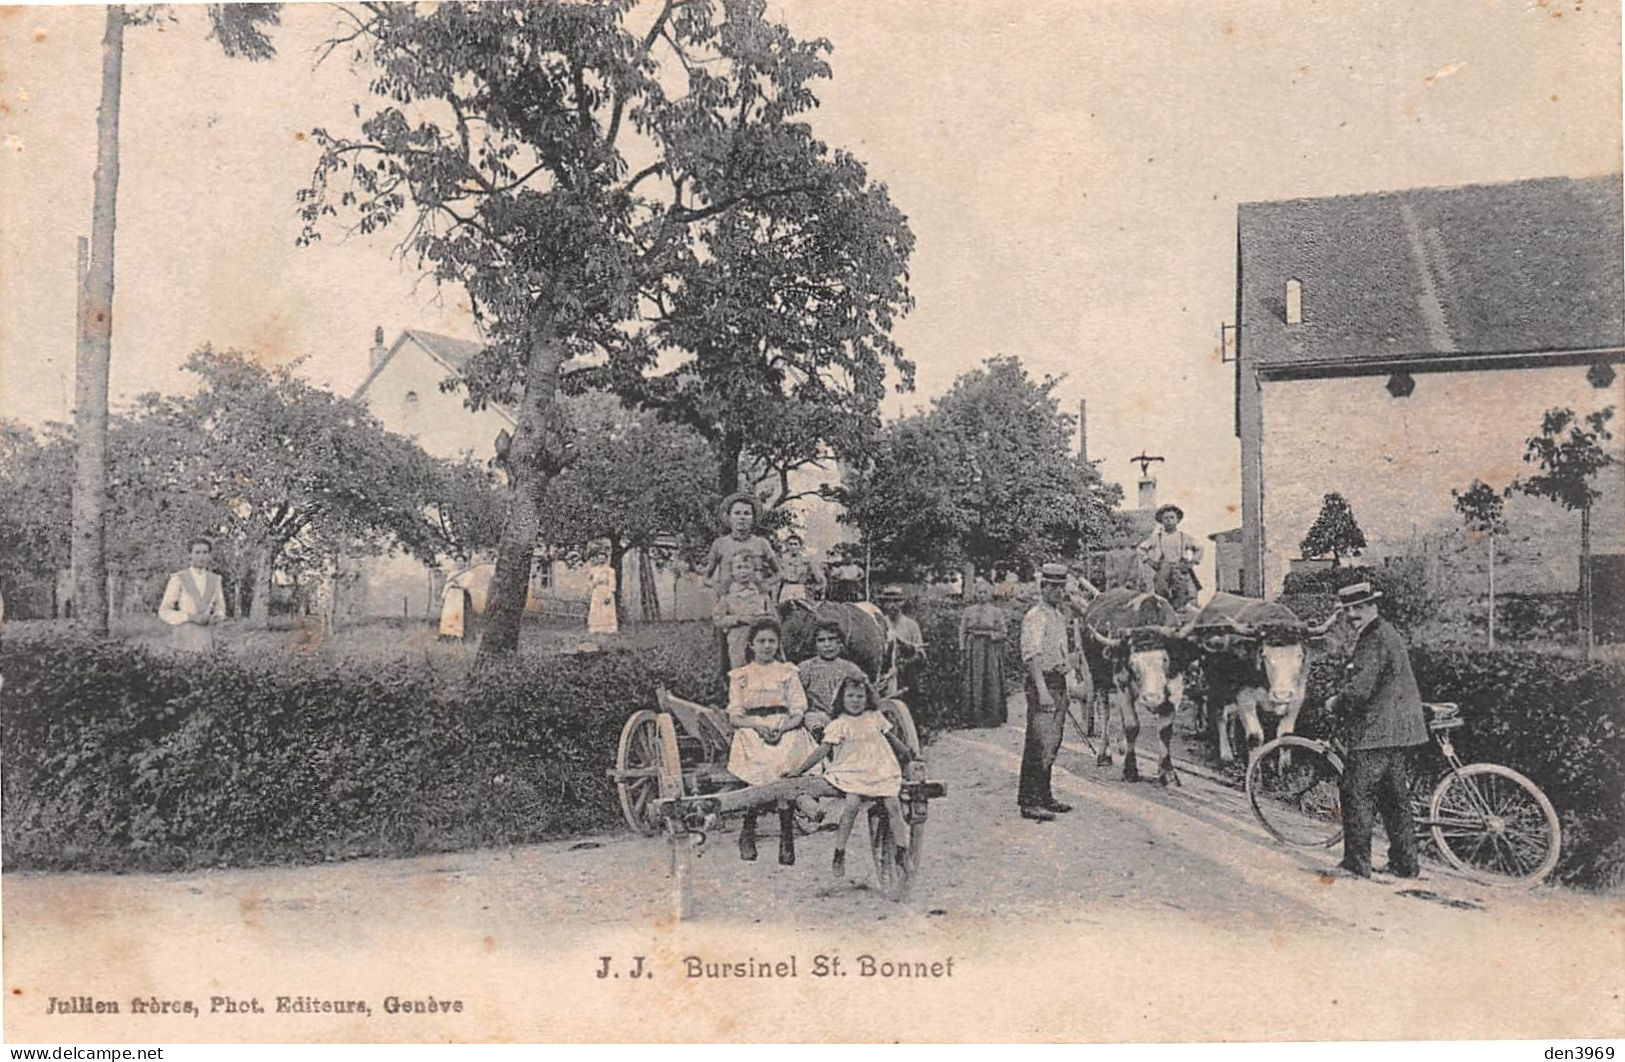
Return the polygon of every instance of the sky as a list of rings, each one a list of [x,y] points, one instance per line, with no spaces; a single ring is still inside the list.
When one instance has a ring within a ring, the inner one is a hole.
[[[886,414],[913,411],[989,355],[1017,354],[1033,374],[1065,376],[1058,392],[1067,411],[1088,400],[1089,455],[1133,497],[1134,453],[1161,454],[1159,497],[1181,503],[1198,537],[1239,525],[1239,447],[1232,426],[1233,366],[1221,363],[1219,327],[1234,320],[1236,209],[1241,202],[1620,171],[1620,11],[1617,0],[1363,0],[1220,3],[1209,0],[768,0],[796,34],[832,40],[834,79],[823,85],[813,127],[829,143],[853,151],[886,186],[918,237],[909,280],[918,304],[895,333],[918,370],[916,392],[887,399]],[[287,9],[275,60],[260,65],[221,58],[196,8],[177,7],[178,23],[129,30],[125,66],[112,382],[113,404],[145,390],[180,391],[186,354],[206,343],[251,350],[269,361],[305,358],[301,372],[346,394],[362,381],[373,330],[414,327],[472,337],[465,299],[396,257],[391,235],[296,247],[295,191],[307,182],[317,155],[309,130],[353,128],[352,103],[366,98],[366,73],[337,58],[317,65],[314,51],[336,22],[325,4]],[[0,8],[0,415],[36,424],[70,416],[75,238],[89,233],[102,8],[94,7]]]

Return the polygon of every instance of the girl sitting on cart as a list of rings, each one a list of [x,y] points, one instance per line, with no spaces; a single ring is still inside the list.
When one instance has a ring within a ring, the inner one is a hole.
[[[827,723],[838,714],[835,700],[837,691],[842,682],[849,678],[864,679],[864,673],[858,665],[845,657],[845,639],[839,623],[829,620],[816,623],[814,642],[816,655],[800,663],[799,672],[808,703],[806,727],[816,737],[820,736]]]
[[[823,779],[845,795],[832,863],[834,876],[845,877],[845,847],[863,803],[877,800],[883,801],[898,851],[906,850],[910,841],[909,827],[899,802],[902,780],[901,763],[911,758],[910,750],[893,732],[892,723],[881,713],[874,687],[864,678],[849,678],[841,682],[835,698],[841,713],[825,727],[822,743],[787,775],[801,774],[830,757]]]
[[[776,619],[764,616],[748,626],[748,662],[730,671],[727,715],[734,728],[727,768],[730,773],[751,786],[775,782],[807,759],[817,746],[803,724],[808,705],[796,666],[779,659],[781,629]],[[786,865],[794,864],[795,808],[781,801],[778,810],[781,825],[779,863]],[[740,856],[747,861],[757,858],[756,839],[757,809],[746,810],[739,840]],[[815,801],[804,797],[800,809],[814,819],[822,818]]]

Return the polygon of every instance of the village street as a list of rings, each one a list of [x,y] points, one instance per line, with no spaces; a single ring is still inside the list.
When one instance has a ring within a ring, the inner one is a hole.
[[[750,1038],[1046,1039],[1125,1040],[1618,1036],[1625,1019],[1625,924],[1618,899],[1545,889],[1526,894],[1479,887],[1430,864],[1422,883],[1332,878],[1335,852],[1295,853],[1274,845],[1252,819],[1241,794],[1190,774],[1180,789],[1125,784],[1069,743],[1056,774],[1057,793],[1077,809],[1053,824],[1019,821],[1013,797],[1021,731],[1008,728],[943,734],[929,749],[930,775],[947,783],[949,796],[932,804],[922,876],[910,900],[899,905],[829,875],[830,834],[801,840],[797,866],[779,867],[771,838],[754,865],[736,858],[733,833],[714,835],[698,862],[694,919],[672,923],[664,841],[627,835],[404,860],[365,860],[307,868],[129,876],[13,874],[4,877],[6,1037],[13,1042],[59,1041],[573,1039],[617,1031],[617,1039]],[[275,1013],[279,995],[296,1009],[308,1000],[362,1000],[364,1013]],[[117,1001],[119,1014],[48,1014],[52,997]],[[135,996],[195,1004],[199,1016],[131,1014]],[[690,974],[688,959],[733,964],[727,989]],[[862,957],[908,964],[909,978],[863,977]],[[389,996],[435,1003],[434,1013],[386,1011]],[[848,871],[860,882],[868,872],[867,851],[854,842]]]

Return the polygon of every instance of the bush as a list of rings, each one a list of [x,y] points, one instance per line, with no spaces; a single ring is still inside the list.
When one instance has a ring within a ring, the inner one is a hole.
[[[1555,878],[1569,884],[1610,887],[1625,880],[1625,739],[1621,714],[1625,701],[1625,665],[1587,662],[1529,650],[1467,648],[1425,645],[1412,646],[1411,659],[1423,699],[1460,702],[1466,725],[1453,732],[1453,741],[1464,762],[1489,761],[1512,767],[1534,780],[1554,803],[1563,826],[1563,852]],[[1298,731],[1323,737],[1331,729],[1324,702],[1342,685],[1345,656],[1320,652],[1313,657],[1305,705]],[[1424,768],[1431,778],[1442,764],[1431,754]]]
[[[182,658],[57,633],[31,638],[9,634],[0,656],[5,679],[0,750],[5,869],[156,869],[309,861],[361,855],[395,855],[534,841],[612,827],[620,820],[613,787],[607,777],[620,727],[634,709],[651,706],[659,683],[694,699],[717,699],[708,624],[671,625],[663,648],[517,660],[465,678],[337,668],[326,660],[288,655],[268,664],[219,655]]]
[[[963,657],[958,648],[958,629],[964,606],[953,599],[923,599],[914,606],[912,614],[920,624],[927,644],[930,663],[926,677],[926,690],[919,706],[910,705],[922,730],[931,732],[970,725],[968,714],[961,702],[961,680]],[[1007,615],[1007,635],[1003,644],[1004,672],[1009,693],[1019,691],[1024,680],[1019,644],[1020,624],[1031,603],[1017,600],[994,600]]]
[[[1406,628],[1418,625],[1433,614],[1436,605],[1429,592],[1424,569],[1419,560],[1399,559],[1380,568],[1351,566],[1289,573],[1283,583],[1282,601],[1302,614],[1327,612],[1342,587],[1368,581],[1375,590],[1383,593],[1382,612],[1397,625]]]

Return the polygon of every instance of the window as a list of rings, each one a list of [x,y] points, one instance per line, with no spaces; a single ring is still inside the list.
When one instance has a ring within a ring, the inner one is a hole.
[[[553,582],[553,560],[550,556],[542,555],[535,555],[532,562],[531,577],[531,587],[533,592],[538,593],[551,589]]]
[[[1297,325],[1302,323],[1302,285],[1300,281],[1295,279],[1289,279],[1286,284],[1286,324],[1291,325]]]
[[[407,391],[403,400],[405,406],[409,409],[413,409],[418,405],[419,397],[416,391]]]

